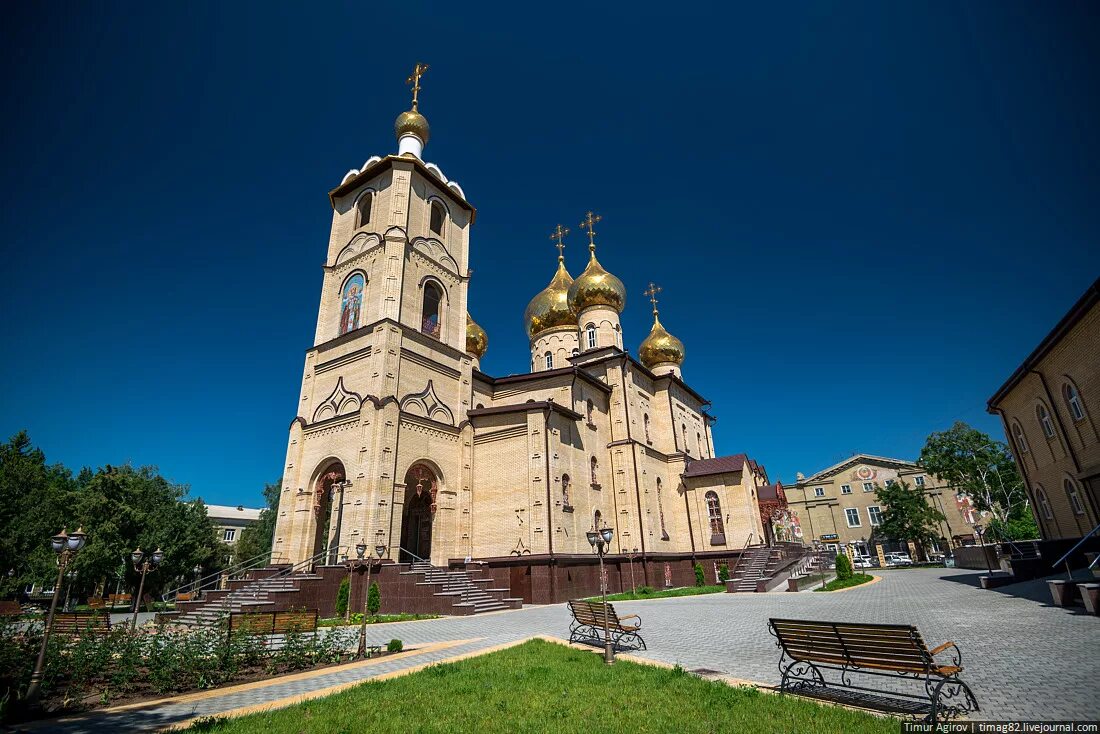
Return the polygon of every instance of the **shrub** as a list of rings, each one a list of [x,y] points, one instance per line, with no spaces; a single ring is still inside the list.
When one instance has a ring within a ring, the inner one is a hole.
[[[656,593],[654,588],[650,586],[643,585],[636,588],[635,596],[651,596]]]
[[[853,570],[850,558],[846,554],[842,553],[836,556],[836,575],[838,580],[846,580],[851,578],[853,574]]]
[[[350,579],[346,576],[342,578],[336,597],[335,604],[335,612],[337,616],[343,617],[347,616],[350,591]]]
[[[390,652],[399,652],[403,650],[403,642],[399,639],[391,639],[387,646],[387,650]]]
[[[368,600],[367,604],[369,613],[373,616],[377,614],[380,607],[380,603],[381,599],[380,594],[380,590],[376,582],[372,582],[368,594]]]
[[[724,563],[719,565],[718,575],[718,579],[720,583],[725,583],[730,577],[730,570],[728,564]]]
[[[703,566],[697,562],[693,566],[695,578],[695,585],[700,587],[705,585],[705,579]]]

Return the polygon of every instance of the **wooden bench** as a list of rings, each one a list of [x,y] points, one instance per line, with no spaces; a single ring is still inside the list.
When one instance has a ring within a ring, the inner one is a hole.
[[[269,646],[277,647],[284,641],[287,634],[298,633],[318,633],[318,610],[305,610],[274,612],[237,612],[229,614],[228,627],[228,635],[261,635],[267,637]]]
[[[570,642],[583,642],[600,646],[604,645],[605,624],[604,603],[581,600],[573,600],[568,602],[573,618],[570,624]],[[606,628],[615,650],[622,650],[628,642],[632,649],[647,649],[644,641],[637,631],[642,627],[639,615],[630,615],[619,617],[611,604],[606,604]],[[623,624],[624,620],[635,619],[637,624]]]
[[[104,637],[110,635],[111,627],[109,614],[96,612],[90,613],[64,612],[55,612],[51,630],[52,634],[66,637],[77,638],[85,636]]]
[[[779,665],[782,675],[780,691],[850,701],[849,692],[862,691],[876,694],[875,699],[910,713],[925,713],[924,720],[933,723],[980,710],[970,687],[958,678],[963,671],[961,651],[953,641],[929,650],[916,627],[906,625],[864,624],[836,622],[778,619],[769,620],[769,628],[782,652]],[[869,678],[864,686],[853,683],[852,675],[885,677],[922,684],[924,693],[913,693],[871,686]],[[949,661],[939,662],[934,657],[949,652]],[[827,681],[822,671],[830,671],[831,680]],[[915,707],[913,701],[923,702]]]
[[[88,600],[88,605],[91,609],[95,610],[104,609],[106,605],[105,600],[101,597],[89,597]]]
[[[18,601],[10,600],[0,600],[0,618],[17,617],[21,616],[22,610]]]
[[[128,594],[110,594],[108,598],[108,603],[110,607],[123,606],[129,606],[132,600],[132,595]]]

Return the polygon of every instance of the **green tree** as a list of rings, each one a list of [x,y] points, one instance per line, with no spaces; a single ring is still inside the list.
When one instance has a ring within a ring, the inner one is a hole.
[[[853,570],[850,558],[844,553],[836,554],[835,563],[836,576],[838,580],[846,580],[851,578],[853,574]]]
[[[335,612],[338,617],[346,617],[348,609],[350,590],[350,583],[348,577],[344,575],[339,586],[335,602]]]
[[[368,591],[368,599],[367,604],[368,610],[371,616],[377,615],[381,601],[380,590],[377,582],[372,582]]]
[[[262,511],[256,524],[245,528],[242,532],[236,546],[235,557],[235,562],[243,562],[260,557],[264,564],[270,561],[270,555],[273,545],[274,535],[281,489],[281,482],[274,482],[266,485],[263,491],[266,505]]]
[[[948,431],[930,434],[917,462],[930,473],[946,481],[959,491],[968,495],[977,510],[993,514],[992,531],[997,537],[1010,539],[1038,537],[1038,529],[1034,522],[1025,488],[1006,444],[993,440],[986,434],[962,422],[956,422]]]
[[[926,559],[924,546],[938,538],[938,523],[945,521],[945,516],[927,501],[923,490],[911,488],[906,482],[897,481],[888,483],[885,487],[876,487],[876,495],[880,503],[885,506],[881,523],[878,529],[882,535],[893,540],[911,541],[917,545],[919,560]]]
[[[703,567],[700,563],[697,562],[693,564],[694,575],[695,575],[696,586],[701,586],[705,585],[705,579]]]

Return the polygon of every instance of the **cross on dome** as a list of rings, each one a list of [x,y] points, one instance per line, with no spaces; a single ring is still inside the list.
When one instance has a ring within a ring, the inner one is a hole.
[[[593,252],[595,248],[594,241],[595,230],[594,225],[602,220],[602,215],[594,215],[592,211],[588,211],[586,216],[579,226],[588,232],[590,243],[589,247]]]
[[[418,111],[418,93],[420,90],[420,79],[429,68],[428,64],[417,62],[412,74],[407,78],[406,83],[412,85],[412,90],[413,94],[412,101],[412,111]]]
[[[557,240],[557,244],[556,246],[559,251],[559,261],[564,261],[563,253],[564,247],[563,238],[571,232],[568,228],[564,228],[561,224],[558,224],[555,231],[550,236],[550,240]]]
[[[644,293],[649,299],[653,307],[653,313],[658,314],[657,304],[658,300],[656,295],[663,291],[661,287],[656,285],[652,282],[650,282],[647,289]]]

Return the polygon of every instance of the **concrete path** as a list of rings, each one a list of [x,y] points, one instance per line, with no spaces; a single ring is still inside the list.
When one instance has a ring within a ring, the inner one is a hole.
[[[638,656],[694,669],[706,668],[736,678],[777,685],[779,652],[767,630],[768,617],[796,617],[827,620],[915,624],[931,646],[952,639],[962,648],[965,679],[973,689],[982,708],[976,719],[1100,719],[1096,682],[1100,675],[1100,619],[1076,611],[1050,607],[1043,582],[1029,582],[991,591],[977,589],[978,572],[952,569],[916,569],[879,572],[881,582],[840,592],[783,594],[718,594],[615,604],[622,614],[641,614],[648,650]],[[75,733],[149,731],[180,724],[194,718],[267,705],[281,705],[398,671],[475,652],[538,634],[567,639],[569,616],[564,604],[475,616],[370,626],[370,641],[383,643],[396,636],[415,649],[395,656],[223,690],[192,694],[38,725],[30,729]]]

